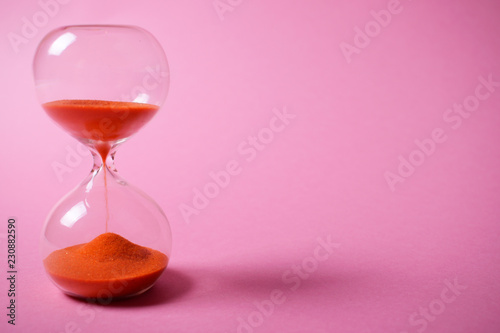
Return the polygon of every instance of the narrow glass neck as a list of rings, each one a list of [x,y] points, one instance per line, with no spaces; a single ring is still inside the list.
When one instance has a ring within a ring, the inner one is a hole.
[[[92,172],[99,171],[105,166],[108,170],[113,172],[117,172],[114,162],[115,156],[119,143],[115,142],[97,142],[92,145],[88,145],[92,155],[93,159],[93,165]]]

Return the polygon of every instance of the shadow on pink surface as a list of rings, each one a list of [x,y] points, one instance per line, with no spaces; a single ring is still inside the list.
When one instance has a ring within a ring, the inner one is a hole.
[[[150,290],[138,296],[114,301],[89,299],[80,299],[67,296],[78,302],[84,302],[106,307],[123,308],[150,306],[156,306],[183,301],[193,301],[197,304],[207,302],[213,303],[215,299],[232,302],[244,300],[274,299],[277,304],[281,304],[293,294],[299,295],[303,293],[307,294],[320,292],[328,285],[335,284],[342,281],[343,277],[333,277],[329,274],[318,274],[311,272],[302,271],[295,267],[291,269],[283,270],[276,267],[265,266],[258,268],[224,266],[212,269],[204,267],[183,269],[169,269],[164,273]]]
[[[322,294],[326,287],[345,289],[354,284],[353,278],[344,276],[347,273],[317,272],[298,270],[296,266],[291,269],[281,269],[278,263],[274,267],[267,265],[260,266],[256,263],[247,263],[247,267],[238,267],[238,265],[226,265],[212,268],[204,267],[194,267],[183,271],[189,278],[185,279],[193,284],[185,291],[175,291],[177,302],[183,297],[183,301],[192,302],[198,304],[225,302],[233,304],[239,304],[246,301],[250,302],[262,299],[275,298],[283,300],[295,294],[300,299],[301,295]],[[159,291],[167,293],[178,286],[170,285]],[[167,302],[174,299],[166,295]],[[156,292],[154,287],[151,292]]]

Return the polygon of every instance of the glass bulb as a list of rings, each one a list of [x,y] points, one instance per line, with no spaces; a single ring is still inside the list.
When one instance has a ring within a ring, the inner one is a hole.
[[[168,92],[168,64],[161,46],[151,34],[140,28],[129,26],[68,26],[53,31],[44,38],[37,49],[34,62],[35,84],[40,101],[47,114],[67,132],[89,148],[94,160],[93,168],[84,181],[59,201],[48,215],[43,228],[41,240],[41,252],[45,268],[52,281],[64,292],[72,296],[96,298],[120,298],[139,294],[152,287],[167,266],[171,251],[171,231],[168,221],[160,207],[145,193],[132,186],[119,176],[114,164],[115,155],[118,147],[152,118],[158,111]]]

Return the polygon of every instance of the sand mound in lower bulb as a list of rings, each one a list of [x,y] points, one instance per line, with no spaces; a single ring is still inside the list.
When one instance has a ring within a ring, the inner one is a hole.
[[[168,261],[168,257],[159,251],[137,245],[114,233],[103,233],[88,243],[76,245],[52,252],[44,261],[45,269],[56,284],[70,295],[91,298],[118,298],[137,294],[152,286],[166,268]]]

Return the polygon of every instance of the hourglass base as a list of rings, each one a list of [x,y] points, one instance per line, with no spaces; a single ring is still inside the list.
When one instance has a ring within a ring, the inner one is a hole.
[[[52,252],[44,261],[45,268],[54,283],[64,292],[72,296],[87,298],[98,298],[113,299],[136,295],[145,291],[153,285],[167,267],[168,257],[159,251],[137,245],[114,233],[103,233],[88,243],[72,246]]]
[[[104,294],[100,297],[84,297],[80,295],[60,289],[66,295],[72,297],[76,299],[84,300],[92,303],[105,304],[118,301],[126,300],[143,294],[150,290],[154,285],[154,284],[136,293],[123,296],[113,296],[110,294]]]
[[[120,279],[109,281],[100,281],[91,283],[80,281],[75,281],[68,279],[57,277],[49,274],[51,279],[62,292],[69,296],[82,299],[93,299],[102,300],[107,302],[121,300],[140,295],[152,288],[154,284],[163,272],[163,270],[145,279],[133,281],[125,279]],[[147,288],[143,286],[148,285]]]

